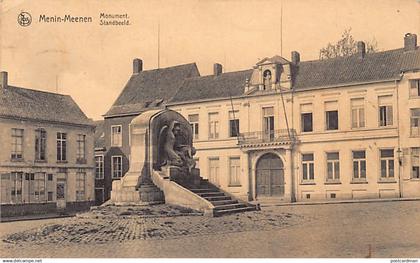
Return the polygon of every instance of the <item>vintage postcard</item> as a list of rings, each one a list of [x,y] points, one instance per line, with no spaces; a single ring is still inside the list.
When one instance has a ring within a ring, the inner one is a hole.
[[[417,262],[420,257],[420,51],[418,38],[420,31],[420,1],[416,0],[169,0],[71,0],[0,0],[0,179],[1,191],[0,256],[4,262],[44,262],[63,260],[127,260],[131,258],[206,258],[300,260],[374,259],[386,262]]]

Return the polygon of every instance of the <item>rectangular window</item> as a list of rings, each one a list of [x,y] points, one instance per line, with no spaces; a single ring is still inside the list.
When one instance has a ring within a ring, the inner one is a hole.
[[[264,137],[271,140],[274,139],[274,107],[264,107],[263,109],[262,107],[263,115],[263,127]]]
[[[414,147],[412,148],[411,149],[411,168],[412,166],[411,173],[411,178],[416,179],[420,179],[420,147]]]
[[[208,178],[210,182],[217,186],[219,186],[219,158],[210,158],[209,161],[209,178]]]
[[[392,100],[392,96],[388,95],[386,96],[379,96],[378,100],[379,108],[379,126],[383,127],[384,126],[392,126],[393,124],[393,111]]]
[[[95,156],[95,179],[104,179],[104,159],[103,155],[97,155],[99,156]]]
[[[35,160],[41,161],[45,161],[46,159],[46,131],[42,129],[39,129],[35,130]]]
[[[85,193],[86,177],[86,173],[82,172],[77,172],[76,175],[76,201],[80,201],[85,200]]]
[[[414,109],[410,109],[410,132],[411,136],[415,137],[419,137],[420,135],[420,108],[416,108]]]
[[[85,163],[86,161],[86,135],[80,134],[78,134],[77,141],[77,162],[80,163]]]
[[[229,137],[237,137],[239,134],[239,111],[230,111],[229,114]]]
[[[311,103],[307,104],[304,104],[300,105],[301,119],[301,131],[304,132],[312,132],[313,130],[313,119],[312,115],[313,107]]]
[[[215,139],[219,138],[219,114],[217,113],[209,113],[208,118],[209,116],[209,139]]]
[[[192,115],[188,115],[188,120],[190,123],[192,129],[193,139],[198,139],[199,137],[199,115],[197,114],[190,114]]]
[[[413,79],[415,80],[410,80],[410,97],[419,97],[420,95],[420,79]]]
[[[351,99],[351,122],[352,128],[360,128],[365,127],[365,116],[364,103],[364,99],[362,98],[358,99]]]
[[[195,162],[195,168],[200,169],[200,165],[198,164],[200,164],[199,159],[200,158],[194,158]]]
[[[58,132],[57,135],[57,161],[65,161],[67,160],[66,155],[66,146],[67,134]]]
[[[365,151],[354,151],[352,152],[353,158],[353,179],[356,180],[366,180],[366,155]]]
[[[111,126],[111,146],[115,146],[120,147],[122,146],[122,127],[121,125],[117,125],[115,126]]]
[[[19,129],[13,128],[12,131],[12,146],[11,159],[14,160],[18,160],[23,159],[23,137],[24,131],[23,129]]]
[[[241,173],[240,170],[240,158],[238,157],[231,157],[229,160],[230,167],[229,180],[229,185],[232,186],[239,186],[241,185],[240,178]]]
[[[112,156],[112,164],[111,162],[112,168],[112,178],[118,178],[122,177],[122,156]]]
[[[338,116],[338,102],[336,101],[330,101],[325,103],[324,107],[325,105],[326,126],[326,130],[338,130],[339,125]]]
[[[313,181],[314,179],[314,156],[311,152],[311,154],[302,154],[302,181]]]
[[[30,174],[29,181],[30,197],[30,201],[33,202],[43,202],[47,201],[46,190],[46,173],[39,172],[41,173]]]
[[[332,153],[327,153],[327,181],[339,181],[340,177],[340,171],[339,156],[339,152],[330,152]]]
[[[380,150],[380,160],[381,174],[381,178],[385,179],[388,178],[394,178],[394,150],[392,149],[384,149]]]
[[[13,172],[12,171],[10,181],[11,179],[11,202],[15,204],[24,202],[23,201],[22,197],[23,181],[23,173],[21,172]]]

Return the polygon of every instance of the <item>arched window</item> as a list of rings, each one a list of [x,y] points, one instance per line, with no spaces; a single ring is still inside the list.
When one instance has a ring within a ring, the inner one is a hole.
[[[263,74],[263,82],[264,90],[268,90],[271,89],[272,74],[270,70],[265,70]]]

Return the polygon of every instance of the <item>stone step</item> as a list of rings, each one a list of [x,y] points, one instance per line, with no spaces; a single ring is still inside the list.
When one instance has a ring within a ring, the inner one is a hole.
[[[219,189],[211,188],[187,188],[191,191],[195,193],[201,193],[214,192],[218,190]]]
[[[212,197],[221,196],[225,196],[225,194],[221,192],[208,192],[204,193],[196,193],[200,196],[205,198],[206,197]]]
[[[249,207],[245,204],[241,203],[236,203],[232,204],[227,204],[214,206],[216,207],[214,209],[219,211],[222,210],[237,209],[235,208]]]
[[[226,196],[213,196],[209,197],[202,197],[211,202],[214,201],[229,200],[233,200],[230,197]]]
[[[225,205],[232,204],[236,204],[239,202],[236,200],[220,200],[218,201],[211,201],[211,203],[215,206]]]
[[[251,211],[255,211],[255,207],[245,206],[247,207],[243,207],[231,209],[218,210],[214,210],[214,214],[215,216],[219,216],[229,214],[242,212]]]

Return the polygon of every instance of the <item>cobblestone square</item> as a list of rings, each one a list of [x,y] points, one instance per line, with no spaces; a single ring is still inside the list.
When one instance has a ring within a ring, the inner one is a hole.
[[[282,206],[263,207],[261,211],[241,213],[212,218],[206,217],[187,211],[177,211],[167,206],[155,207],[151,211],[137,208],[111,209],[86,213],[77,217],[56,219],[0,223],[1,243],[1,257],[370,257],[420,257],[420,201],[395,201],[391,202]]]

